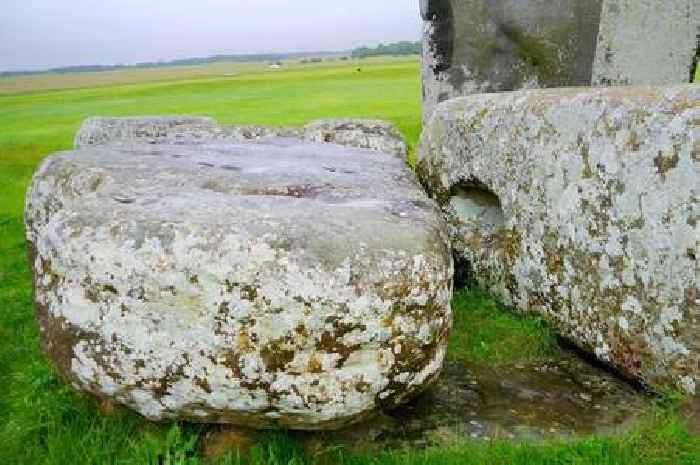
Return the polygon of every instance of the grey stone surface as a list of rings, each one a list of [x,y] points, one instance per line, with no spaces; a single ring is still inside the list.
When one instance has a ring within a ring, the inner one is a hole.
[[[202,117],[174,116],[157,117],[136,117],[114,118],[100,117],[90,118],[85,121],[77,133],[74,142],[75,148],[81,148],[86,146],[107,144],[119,141],[130,143],[139,140],[145,143],[154,144],[162,143],[177,144],[189,144],[204,140],[211,140],[213,136],[218,136],[220,132],[218,125],[214,119]]]
[[[418,165],[420,180],[441,205],[448,218],[452,243],[458,254],[471,264],[475,279],[523,311],[538,311],[554,322],[564,336],[628,376],[654,386],[669,384],[697,393],[700,376],[700,324],[698,267],[700,198],[700,86],[688,85],[675,87],[623,87],[604,89],[568,89],[534,90],[456,98],[439,106],[422,136]]]
[[[328,142],[351,147],[362,148],[403,157],[407,157],[407,147],[402,135],[394,125],[385,121],[362,119],[317,120],[301,128],[272,127],[257,125],[221,125],[211,118],[182,116],[166,117],[144,117],[111,118],[97,117],[86,120],[76,135],[75,148],[112,143],[120,143],[127,144],[137,142],[153,144],[195,144],[213,142],[237,143],[269,137],[293,137],[315,142]]]
[[[431,0],[426,8],[429,13],[424,29],[423,85],[424,89],[424,116],[426,121],[437,103],[458,96],[479,93],[506,91],[524,88],[554,87],[590,84],[592,65],[596,48],[601,0]]]
[[[697,46],[696,36],[700,25],[700,5],[696,0],[425,0],[420,7],[425,20],[423,70],[424,100],[424,122],[439,102],[462,95],[523,89],[574,86],[588,86],[592,84],[678,84],[690,82],[690,69]]]
[[[393,124],[378,120],[346,119],[337,120],[319,120],[311,122],[303,128],[303,138],[308,141],[327,142],[354,147],[365,148],[406,158],[408,153],[406,143],[398,130]]]
[[[377,410],[401,404],[431,384],[440,373],[451,323],[452,259],[443,218],[400,158],[335,145],[306,143],[291,139],[266,138],[260,141],[236,144],[163,145],[136,144],[104,145],[55,154],[45,160],[35,176],[26,201],[26,223],[35,280],[36,304],[45,352],[68,380],[81,390],[127,405],[153,420],[180,420],[238,424],[257,428],[330,429],[358,421]],[[212,124],[210,120],[197,120],[197,129]]]
[[[604,0],[597,50],[592,81],[596,85],[620,85],[671,84],[690,82],[691,67],[700,36],[700,0]]]

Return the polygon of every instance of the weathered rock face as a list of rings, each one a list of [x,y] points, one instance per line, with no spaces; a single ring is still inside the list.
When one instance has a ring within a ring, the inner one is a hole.
[[[26,201],[26,222],[36,286],[36,303],[45,351],[59,370],[76,388],[127,405],[153,420],[171,419],[238,424],[258,428],[327,429],[357,421],[379,408],[390,408],[408,400],[436,379],[442,365],[451,318],[452,259],[443,218],[399,158],[330,144],[312,144],[290,139],[269,139],[241,144],[159,145],[138,144],[97,146],[50,156],[40,167]]]
[[[482,95],[454,99],[439,106],[422,136],[418,168],[421,181],[442,206],[448,218],[453,247],[471,266],[474,278],[523,311],[539,311],[554,321],[565,336],[625,374],[652,385],[671,383],[695,393],[700,379],[700,322],[698,283],[700,160],[700,87],[689,85],[667,88],[561,89]]]
[[[424,84],[424,115],[428,118],[437,103],[460,95],[504,91],[525,88],[554,87],[590,84],[602,0],[456,0],[426,0],[424,40],[423,80]]]
[[[674,84],[694,81],[694,68],[693,59],[698,46],[698,34],[700,30],[700,3],[696,0],[604,0],[592,82],[596,85],[619,85]]]
[[[100,145],[119,142],[126,144],[137,142],[153,144],[193,144],[204,140],[208,141],[222,136],[221,129],[214,119],[203,117],[175,116],[171,117],[136,117],[114,118],[98,117],[87,119],[77,133],[74,142],[76,149],[92,145]]]
[[[347,146],[371,149],[384,153],[394,154],[405,158],[408,152],[406,144],[401,134],[395,126],[389,123],[378,120],[341,119],[339,120],[317,120],[305,126],[303,130],[303,138],[310,141],[321,142],[330,142]]]
[[[457,96],[531,88],[541,88],[598,84],[664,84],[689,82],[689,72],[697,44],[696,31],[700,18],[700,8],[695,0],[451,0],[423,0],[421,11],[425,20],[423,70],[424,96],[424,117],[426,121],[438,103]]]
[[[396,127],[390,123],[377,120],[354,119],[332,120],[316,120],[301,128],[292,128],[260,126],[220,125],[214,119],[203,117],[176,116],[166,117],[91,118],[85,121],[75,137],[75,148],[112,143],[130,144],[136,142],[155,144],[195,144],[213,142],[237,143],[269,137],[293,137],[315,142],[328,142],[351,147],[362,148],[403,157],[407,157],[407,147],[402,135]]]

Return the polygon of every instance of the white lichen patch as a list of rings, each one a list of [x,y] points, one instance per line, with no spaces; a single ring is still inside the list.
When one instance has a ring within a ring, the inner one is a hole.
[[[37,306],[46,352],[63,374],[79,389],[125,404],[153,420],[183,420],[230,423],[256,427],[336,428],[361,419],[378,409],[402,403],[431,384],[441,369],[451,321],[452,265],[445,225],[436,206],[421,192],[400,159],[336,146],[273,140],[268,143],[184,146],[120,145],[98,147],[50,156],[37,173],[26,204],[27,234],[34,257]],[[101,182],[87,182],[95,172],[100,172]],[[209,189],[213,182],[226,189]]]
[[[667,88],[558,89],[475,96],[455,99],[440,105],[422,137],[418,169],[423,184],[444,207],[454,248],[471,264],[475,277],[490,289],[523,310],[539,311],[555,322],[565,336],[629,376],[653,385],[673,384],[693,393],[700,374],[698,287],[700,160],[698,153],[700,89],[693,85]],[[474,184],[498,198],[504,218],[504,231],[494,232],[486,222],[468,221],[454,209],[454,193]]]

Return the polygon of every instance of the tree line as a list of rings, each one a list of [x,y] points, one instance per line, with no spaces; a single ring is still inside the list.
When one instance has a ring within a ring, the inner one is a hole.
[[[421,54],[422,50],[422,43],[419,41],[414,42],[408,41],[403,41],[387,44],[380,44],[376,47],[360,47],[353,50],[351,54],[352,58],[364,58],[378,56],[400,56]]]

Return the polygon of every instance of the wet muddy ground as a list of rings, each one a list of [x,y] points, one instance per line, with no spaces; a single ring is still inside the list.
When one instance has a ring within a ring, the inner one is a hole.
[[[654,400],[612,374],[588,362],[572,352],[563,351],[552,359],[534,364],[491,368],[452,361],[446,363],[441,379],[426,393],[412,402],[394,411],[384,413],[367,422],[341,431],[326,433],[297,433],[308,447],[322,449],[335,444],[354,450],[418,447],[445,444],[464,439],[483,440],[506,439],[516,441],[531,441],[589,435],[595,433],[605,434],[623,431],[633,425],[635,420],[653,407]],[[208,436],[211,441],[219,441],[232,434],[238,438],[240,433],[225,428]]]
[[[350,447],[372,443],[380,447],[423,446],[466,438],[488,440],[498,439],[535,440],[579,436],[595,433],[609,433],[626,429],[653,406],[653,400],[605,370],[594,366],[572,353],[565,352],[554,359],[531,365],[519,365],[494,369],[455,362],[447,362],[440,381],[424,395],[413,402],[397,410],[383,414],[374,420],[347,430],[325,435],[328,440],[339,442]]]

